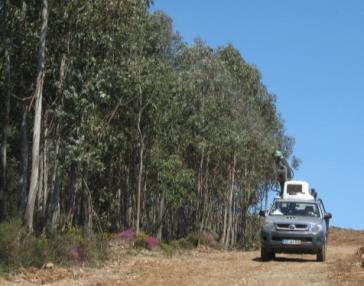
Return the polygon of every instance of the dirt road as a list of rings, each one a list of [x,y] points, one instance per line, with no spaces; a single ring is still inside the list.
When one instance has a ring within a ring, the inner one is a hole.
[[[42,270],[28,270],[17,276],[10,277],[10,281],[3,281],[3,285],[37,285],[42,284],[57,285],[202,285],[267,285],[271,286],[278,285],[282,286],[289,285],[299,286],[304,285],[364,285],[364,270],[354,256],[357,250],[364,242],[364,233],[336,230],[332,235],[332,240],[328,248],[327,263],[317,263],[314,255],[277,255],[276,261],[262,262],[259,258],[259,251],[243,252],[236,251],[224,252],[203,248],[189,252],[177,254],[170,258],[160,253],[146,252],[133,256],[122,251],[114,244],[113,256],[105,266],[99,269],[81,268]]]

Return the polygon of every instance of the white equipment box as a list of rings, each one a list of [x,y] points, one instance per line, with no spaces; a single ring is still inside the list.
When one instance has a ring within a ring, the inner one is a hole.
[[[289,181],[285,182],[283,194],[283,199],[290,199],[309,200],[313,200],[315,199],[313,195],[311,194],[310,190],[309,185],[307,182],[303,181]]]

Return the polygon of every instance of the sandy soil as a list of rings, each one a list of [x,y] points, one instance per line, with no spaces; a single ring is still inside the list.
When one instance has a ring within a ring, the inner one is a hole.
[[[278,286],[293,285],[297,286],[306,285],[364,285],[364,263],[359,247],[364,244],[364,233],[349,230],[333,229],[330,235],[327,258],[327,263],[317,263],[314,255],[277,255],[276,260],[269,262],[262,262],[259,258],[259,251],[244,252],[238,251],[225,252],[202,248],[189,252],[178,253],[172,257],[167,257],[157,252],[143,252],[134,256],[127,250],[122,249],[117,243],[113,243],[112,258],[101,268],[57,268],[48,270],[28,269],[19,274],[9,277],[5,280],[0,280],[0,285],[121,285],[196,285],[200,286],[207,285],[261,285]]]

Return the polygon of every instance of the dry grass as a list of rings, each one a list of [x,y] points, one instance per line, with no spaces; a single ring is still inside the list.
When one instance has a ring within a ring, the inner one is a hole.
[[[364,231],[360,231],[349,229],[334,227],[330,227],[329,238],[329,243],[331,243],[337,245],[344,245],[342,244],[349,245],[364,245]]]
[[[356,285],[364,285],[364,231],[357,231],[349,229],[345,229],[333,227],[330,231],[330,243],[337,245],[353,245],[357,246],[357,251],[351,255],[343,258],[338,259],[334,262],[330,264],[330,278],[336,281],[340,284],[346,282],[350,282]]]

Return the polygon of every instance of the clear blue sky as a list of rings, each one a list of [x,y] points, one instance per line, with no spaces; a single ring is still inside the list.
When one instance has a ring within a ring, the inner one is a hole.
[[[304,0],[298,1],[284,0],[156,0],[152,10],[162,10],[172,17],[174,24],[174,29],[180,32],[186,42],[191,43],[195,38],[200,37],[213,47],[223,46],[230,42],[239,50],[246,61],[257,66],[261,72],[263,81],[270,92],[276,95],[278,108],[285,122],[288,134],[296,139],[295,153],[303,162],[295,178],[307,180],[318,192],[333,215],[332,223],[337,226],[364,229],[364,126],[364,0]]]

